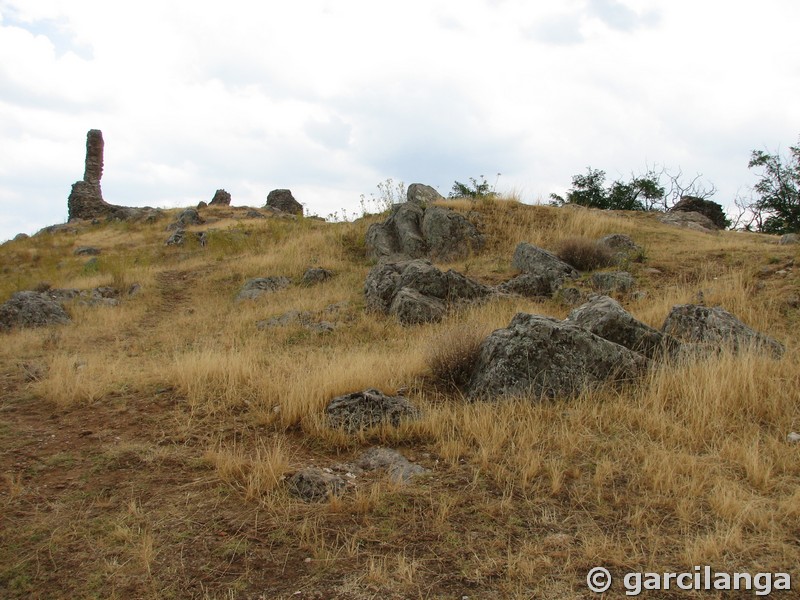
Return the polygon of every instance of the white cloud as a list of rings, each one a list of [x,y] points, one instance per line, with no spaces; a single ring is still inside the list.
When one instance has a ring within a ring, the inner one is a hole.
[[[788,0],[718,6],[684,0],[567,0],[557,5],[515,0],[370,2],[311,0],[301,3],[140,2],[133,6],[84,0],[0,1],[0,224],[0,238],[63,219],[70,184],[81,176],[86,130],[102,128],[107,145],[103,191],[110,202],[133,205],[195,204],[222,186],[232,193],[234,204],[263,205],[268,190],[287,186],[313,212],[325,215],[344,206],[357,211],[358,196],[388,177],[430,183],[446,194],[454,180],[503,172],[500,187],[524,187],[529,201],[562,190],[588,165],[624,175],[653,161],[705,173],[720,189],[720,202],[751,179],[746,167],[750,148],[793,144],[800,132],[800,61],[794,49],[794,24],[800,20],[800,6]]]

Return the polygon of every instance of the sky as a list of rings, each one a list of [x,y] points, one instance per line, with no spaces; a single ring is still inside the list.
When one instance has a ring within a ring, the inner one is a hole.
[[[746,167],[752,150],[785,151],[800,137],[800,53],[797,46],[798,1],[727,2],[711,0],[402,0],[189,1],[0,0],[0,241],[66,220],[70,185],[83,177],[87,130],[101,128],[105,142],[103,197],[114,205],[163,207],[194,206],[222,187],[231,193],[234,205],[261,207],[270,189],[289,188],[310,215],[360,215],[360,195],[379,194],[376,184],[386,181],[430,184],[446,197],[455,182],[483,176],[502,193],[515,192],[526,203],[547,202],[551,193],[565,193],[573,177],[590,167],[605,170],[610,180],[628,178],[658,164],[716,186],[715,201],[730,207],[736,194],[748,194],[757,176]]]

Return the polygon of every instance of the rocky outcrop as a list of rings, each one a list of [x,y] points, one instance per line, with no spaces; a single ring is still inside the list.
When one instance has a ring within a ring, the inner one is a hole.
[[[69,323],[71,319],[60,302],[49,296],[46,292],[26,291],[21,291],[13,294],[11,298],[0,306],[0,331],[7,331],[15,327],[30,328]]]
[[[430,203],[441,198],[433,188],[419,184],[412,184],[407,192],[408,202],[394,205],[388,218],[384,222],[371,225],[366,234],[367,257],[373,260],[406,260],[426,257],[444,261],[457,260],[480,251],[484,245],[484,238],[470,221],[458,213],[444,207],[431,206]]]
[[[167,226],[167,230],[185,229],[188,226],[203,224],[205,221],[200,215],[197,209],[193,208],[187,208],[181,212],[175,221]]]
[[[271,276],[262,278],[254,278],[247,281],[241,289],[236,298],[238,300],[254,300],[260,297],[266,293],[275,292],[284,289],[289,286],[291,282],[287,277],[277,276]]]
[[[611,250],[614,254],[615,262],[619,264],[629,260],[637,260],[641,261],[643,255],[643,251],[642,247],[635,243],[630,236],[623,234],[610,234],[599,239],[598,243]]]
[[[531,298],[547,298],[551,297],[558,291],[561,280],[556,279],[543,275],[531,273],[523,273],[499,285],[497,288],[499,292],[518,295]]]
[[[453,270],[442,272],[425,259],[393,263],[385,263],[375,266],[368,275],[365,282],[364,290],[367,309],[388,314],[395,314],[405,324],[419,323],[421,317],[428,314],[430,320],[438,320],[443,316],[445,309],[457,303],[478,300],[494,293],[491,288],[468,278]],[[412,306],[416,302],[419,307]]]
[[[365,451],[358,459],[355,463],[357,467],[366,471],[383,471],[387,472],[390,478],[397,482],[402,483],[409,481],[413,477],[429,471],[420,465],[411,462],[396,450],[380,447],[374,447]]]
[[[545,295],[552,295],[568,280],[578,278],[578,273],[573,267],[550,252],[526,242],[522,242],[516,247],[512,261],[512,267],[530,276],[518,281],[512,280],[504,284],[507,288],[512,289],[522,284],[529,286],[538,280],[538,289]]]
[[[593,274],[590,279],[590,284],[595,291],[602,294],[617,293],[626,293],[631,291],[635,286],[635,281],[633,277],[630,273],[623,271],[616,271],[614,272],[602,272]]]
[[[192,239],[197,242],[201,246],[206,246],[208,241],[207,234],[205,231],[193,232],[188,232],[182,228],[178,228],[169,236],[164,245],[173,246],[181,246],[186,243],[187,239]]]
[[[123,220],[147,218],[154,218],[161,212],[150,207],[134,208],[112,205],[103,200],[100,182],[103,174],[103,162],[104,142],[101,130],[92,129],[87,134],[84,179],[73,184],[68,200],[68,220],[85,219],[85,220],[104,219],[111,220],[116,219]]]
[[[303,212],[303,206],[293,196],[290,190],[286,189],[277,189],[269,192],[265,208],[269,207],[285,213],[302,216]]]
[[[703,233],[712,233],[717,231],[717,227],[709,218],[702,214],[697,212],[686,212],[679,211],[675,212],[669,212],[662,215],[657,219],[662,223],[686,228]]]
[[[781,236],[778,243],[781,245],[787,245],[800,243],[800,235],[793,233],[788,233]]]
[[[563,322],[546,316],[518,313],[507,328],[494,331],[482,344],[474,371],[467,387],[468,396],[472,399],[494,399],[504,396],[526,396],[535,399],[543,397],[569,397],[577,395],[588,387],[608,381],[630,380],[638,376],[649,362],[643,355],[596,335],[572,322]]]
[[[784,349],[783,345],[772,338],[754,330],[720,307],[709,307],[693,304],[673,306],[662,327],[662,332],[682,341],[695,344],[697,348],[709,351],[715,351],[722,347],[727,347],[735,352],[743,349],[750,348],[767,351],[776,357],[782,356]]]
[[[367,389],[360,392],[356,392],[336,397],[330,401],[325,410],[325,415],[329,425],[334,428],[340,428],[351,433],[377,426],[384,425],[399,426],[403,420],[418,418],[419,412],[404,396],[388,396],[376,389]]]
[[[565,320],[579,326],[602,338],[644,355],[649,359],[653,359],[663,354],[666,349],[670,354],[675,352],[679,345],[677,341],[653,328],[637,320],[615,300],[607,296],[594,296],[586,303],[572,311]]]
[[[230,193],[223,189],[217,189],[209,205],[222,206],[229,206],[232,198]]]
[[[669,210],[672,212],[685,212],[702,214],[712,222],[715,229],[725,229],[730,225],[730,221],[726,215],[721,205],[713,201],[692,196],[684,196]]]

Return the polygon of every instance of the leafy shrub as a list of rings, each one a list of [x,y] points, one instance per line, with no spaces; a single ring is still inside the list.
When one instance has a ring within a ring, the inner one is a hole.
[[[572,237],[563,240],[559,246],[557,253],[558,257],[580,271],[588,271],[609,266],[615,263],[615,255],[612,249],[605,245],[598,242],[581,237]]]

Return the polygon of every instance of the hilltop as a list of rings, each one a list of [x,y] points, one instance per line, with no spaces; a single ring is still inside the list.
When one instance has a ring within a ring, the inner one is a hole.
[[[659,331],[673,306],[690,303],[723,308],[786,348],[780,359],[754,348],[714,352],[658,362],[633,381],[587,388],[573,397],[468,398],[453,381],[461,349],[473,347],[521,312],[563,319],[577,306],[562,295],[534,298],[507,293],[452,307],[438,321],[404,325],[393,315],[367,310],[363,284],[376,264],[366,245],[369,226],[386,221],[386,213],[341,223],[219,205],[200,208],[203,223],[183,223],[183,244],[165,244],[181,211],[158,210],[143,220],[77,221],[0,246],[0,304],[20,290],[78,290],[77,295],[62,298],[70,323],[0,332],[0,486],[0,591],[8,598],[586,598],[586,572],[601,565],[618,575],[631,571],[682,571],[706,564],[719,571],[785,572],[800,564],[800,447],[786,436],[800,430],[799,369],[795,356],[800,322],[800,279],[794,266],[798,245],[779,245],[775,236],[729,231],[709,232],[663,225],[654,214],[523,205],[512,198],[434,201],[473,222],[483,239],[463,256],[432,261],[492,289],[516,276],[511,258],[521,241],[552,251],[612,234],[628,235],[641,249],[623,265],[636,285],[611,293],[637,320]],[[354,432],[331,426],[324,411],[332,398],[368,389],[408,400],[416,416]],[[288,483],[296,472],[314,465],[346,481],[339,493],[313,503],[294,495]],[[379,469],[345,470],[376,446],[395,449],[424,472],[401,482]],[[593,273],[619,270],[619,266],[582,270],[571,285],[588,298]],[[249,280],[267,280],[256,299],[236,300]],[[712,593],[668,592],[658,597],[720,597]],[[304,281],[310,267],[328,274]],[[617,583],[606,597],[626,597]]]

